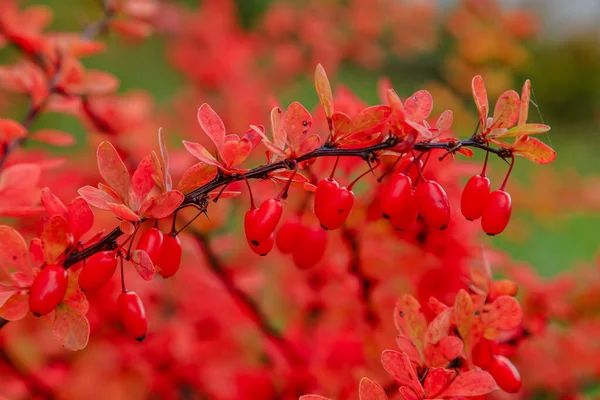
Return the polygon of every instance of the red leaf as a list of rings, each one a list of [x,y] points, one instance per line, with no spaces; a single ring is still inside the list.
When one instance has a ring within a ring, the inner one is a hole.
[[[284,125],[286,132],[288,143],[292,150],[298,152],[301,145],[309,135],[312,124],[312,117],[308,111],[298,102],[292,102],[286,111],[284,117]]]
[[[170,164],[169,156],[166,144],[166,141],[161,129],[159,129],[158,136],[161,157],[162,159],[163,175],[162,179],[164,179],[164,190],[168,191],[172,189],[172,181],[169,170]],[[156,173],[160,172],[155,170]]]
[[[69,133],[54,129],[41,129],[30,135],[29,138],[36,141],[56,146],[65,147],[72,146],[75,142],[75,138]]]
[[[458,357],[461,353],[464,347],[463,342],[461,339],[455,336],[448,336],[443,338],[438,342],[441,353],[443,357],[450,361]]]
[[[10,298],[5,303],[0,309],[0,317],[10,321],[14,321],[22,319],[27,316],[30,310],[29,305],[29,295],[20,293],[14,295]]]
[[[480,123],[480,129],[483,129],[485,127],[488,114],[489,110],[489,104],[486,90],[483,79],[479,74],[473,78],[472,83],[472,92],[476,107],[478,111]]]
[[[450,379],[449,375],[453,372],[440,368],[433,368],[429,370],[429,371],[424,382],[424,388],[427,398],[433,398],[433,396],[439,397],[437,394],[442,392],[444,388],[448,385],[448,382]]]
[[[58,197],[55,196],[47,186],[46,188],[42,189],[41,194],[41,201],[47,212],[50,216],[57,215],[61,215],[67,218],[67,208]]]
[[[147,196],[155,185],[155,183],[152,177],[154,170],[152,166],[152,161],[151,156],[145,156],[139,164],[131,179],[131,186],[135,194],[138,204],[144,201]]]
[[[0,285],[0,308],[15,294],[19,292],[19,289],[12,286],[8,286],[1,284]]]
[[[25,137],[27,134],[27,129],[18,122],[11,119],[0,119],[0,141],[5,142],[11,142],[19,138]]]
[[[119,203],[108,203],[107,205],[110,211],[112,211],[116,216],[120,218],[128,221],[135,222],[140,221],[141,218],[133,211],[127,206],[123,204]]]
[[[56,314],[52,329],[54,335],[61,344],[66,348],[70,350],[80,350],[86,347],[89,339],[90,329],[89,323],[86,317],[82,313],[66,304],[62,303],[56,309]]]
[[[274,107],[271,112],[271,125],[273,141],[272,142],[276,148],[280,149],[284,149],[287,137],[284,124],[284,114],[280,107]]]
[[[207,164],[219,167],[221,168],[222,166],[201,144],[187,141],[183,141],[184,146],[188,152],[201,161]]]
[[[458,293],[455,300],[454,311],[455,320],[459,334],[464,340],[468,340],[471,329],[475,318],[472,298],[463,288]]]
[[[512,147],[515,155],[521,156],[533,162],[540,164],[547,164],[553,162],[556,158],[556,153],[552,148],[541,141],[539,139],[527,136],[521,136]]]
[[[187,169],[178,183],[177,190],[183,193],[188,193],[196,189],[213,179],[216,174],[216,170],[213,166],[203,163],[198,163]]]
[[[401,352],[406,354],[410,360],[416,363],[421,363],[421,355],[414,341],[407,337],[403,335],[399,334],[396,338],[396,342]]]
[[[67,217],[69,224],[70,230],[73,235],[74,241],[77,241],[92,228],[94,221],[94,215],[87,202],[81,197],[76,197],[67,208]]]
[[[497,328],[507,330],[515,328],[519,326],[523,319],[523,315],[521,307],[518,301],[514,297],[503,295],[497,298],[492,304],[486,305],[481,314],[482,321],[489,327]]]
[[[494,136],[497,138],[506,137],[513,137],[523,135],[528,135],[539,134],[547,132],[551,129],[550,126],[543,124],[525,124],[523,125],[518,125],[508,130],[503,134]]]
[[[175,190],[166,192],[147,200],[147,202],[151,202],[146,207],[144,204],[140,207],[140,211],[145,219],[146,218],[157,219],[164,218],[172,214],[183,201],[184,197],[181,192]]]
[[[71,236],[68,222],[63,216],[55,215],[50,218],[43,226],[42,236],[41,236],[45,262],[49,264],[55,264],[58,260],[65,252],[71,242]]]
[[[318,64],[316,68],[315,75],[315,86],[317,94],[326,116],[330,120],[332,117],[334,108],[333,101],[333,96],[331,86],[325,71],[321,64]]]
[[[110,142],[105,141],[100,144],[97,151],[98,166],[100,174],[108,186],[112,189],[124,200],[128,199],[128,195],[130,183],[130,177],[127,168],[116,150]]]
[[[302,143],[299,149],[296,151],[298,156],[306,154],[315,150],[320,147],[321,139],[318,135],[314,134],[306,138]]]
[[[396,134],[400,133],[398,130],[400,129],[400,125],[406,118],[404,107],[399,97],[393,89],[388,89],[387,96],[388,102],[392,110],[392,118],[394,122],[394,126],[397,130]]]
[[[383,367],[400,386],[408,386],[419,395],[424,395],[424,391],[420,383],[417,375],[410,360],[407,355],[395,351],[387,350],[382,353],[381,360]]]
[[[425,316],[422,312],[420,303],[415,298],[407,294],[403,294],[396,302],[394,312],[394,320],[396,327],[400,332],[402,334],[410,339],[417,348],[419,352],[423,350],[423,340],[427,326],[427,322]]]
[[[381,105],[368,107],[362,110],[355,116],[352,122],[354,127],[354,132],[358,132],[380,128],[388,119],[392,112],[391,108],[387,106]]]
[[[354,128],[352,120],[348,115],[342,112],[334,112],[332,116],[332,120],[334,137],[334,141],[336,141],[345,138],[353,132]]]
[[[200,125],[206,134],[216,146],[217,151],[221,154],[223,145],[225,141],[225,127],[223,121],[217,114],[208,104],[204,103],[199,108],[197,114],[197,118]]]
[[[425,120],[430,116],[433,106],[433,99],[431,95],[428,91],[424,90],[420,90],[414,94],[405,101],[404,106],[406,118],[416,122],[420,123]]]
[[[447,131],[450,130],[453,122],[453,112],[450,110],[445,110],[438,118],[437,122],[436,123],[436,129],[437,127],[439,133],[437,134],[442,134]]]
[[[155,273],[154,266],[150,257],[144,250],[135,250],[131,256],[131,260],[137,271],[142,279],[147,280],[151,280]]]
[[[85,315],[89,310],[89,303],[85,294],[79,285],[78,278],[79,275],[72,273],[68,275],[68,285],[67,290],[63,299],[63,303],[73,308],[81,313]]]
[[[221,152],[221,156],[227,169],[237,166],[245,161],[251,152],[253,148],[252,144],[249,140],[241,139],[236,135],[227,135]]]
[[[361,379],[359,386],[359,400],[387,400],[388,398],[386,394],[384,389],[377,383],[365,377]]]
[[[453,311],[452,307],[439,314],[430,322],[425,335],[425,345],[433,344],[437,344],[442,338],[448,336],[452,320]]]
[[[112,203],[116,200],[105,192],[97,188],[90,186],[84,186],[78,190],[79,195],[87,202],[91,205],[98,208],[105,210],[109,210],[108,203]]]
[[[81,94],[90,96],[95,95],[105,95],[113,93],[118,89],[120,82],[113,74],[98,70],[88,70],[85,74],[84,83],[78,93]]]
[[[422,397],[417,396],[413,390],[407,387],[401,387],[399,390],[401,397],[405,400],[422,400]]]
[[[530,103],[531,83],[529,79],[525,81],[523,86],[521,95],[519,111],[519,116],[517,125],[525,125],[528,117],[529,103]]]
[[[454,379],[447,389],[438,395],[439,398],[446,397],[457,397],[462,396],[467,397],[484,395],[497,389],[496,383],[491,375],[485,371],[477,370],[470,370],[461,373]]]
[[[493,122],[489,129],[495,129],[504,128],[508,129],[515,125],[518,119],[519,113],[519,106],[520,102],[518,93],[513,90],[508,90],[501,95],[497,101],[494,109]]]

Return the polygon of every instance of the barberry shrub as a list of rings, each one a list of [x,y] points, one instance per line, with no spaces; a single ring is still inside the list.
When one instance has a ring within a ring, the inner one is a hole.
[[[341,61],[351,60],[369,68],[376,64],[385,27],[397,32],[393,51],[401,55],[434,46],[430,28],[436,12],[431,6],[353,0],[352,7],[319,2],[300,8],[285,2],[272,6],[255,36],[236,28],[230,1],[207,1],[196,15],[153,0],[102,1],[103,15],[80,33],[46,32],[52,10],[37,5],[21,10],[11,0],[0,4],[0,43],[16,47],[24,56],[13,64],[0,66],[0,86],[12,99],[24,94],[29,104],[23,119],[0,118],[0,215],[13,220],[0,228],[0,363],[23,382],[25,392],[43,397],[114,396],[110,391],[125,392],[129,382],[144,382],[157,397],[174,398],[198,393],[200,398],[279,398],[326,399],[312,391],[347,399],[356,389],[353,381],[361,374],[358,392],[360,400],[386,399],[398,394],[404,399],[469,398],[528,390],[515,361],[520,343],[542,330],[547,314],[516,298],[518,283],[536,286],[513,270],[504,271],[515,279],[494,280],[485,255],[478,254],[478,232],[499,236],[509,227],[512,210],[509,179],[519,157],[541,165],[553,162],[557,153],[535,136],[550,131],[549,125],[528,122],[531,84],[527,79],[520,93],[510,90],[499,93],[492,111],[482,76],[472,78],[471,91],[479,121],[473,135],[463,135],[453,128],[454,110],[436,110],[430,90],[398,94],[386,79],[379,83],[380,104],[368,105],[345,87],[333,89],[321,61],[334,71]],[[82,58],[104,52],[106,45],[96,38],[107,31],[140,41],[156,30],[167,38],[172,63],[196,86],[193,102],[188,91],[173,101],[176,116],[157,115],[148,96],[139,92],[118,93],[119,80],[108,72],[86,68]],[[37,128],[40,117],[49,111],[79,118],[95,151],[70,152],[63,170],[61,160],[23,147],[32,140],[60,147],[74,144],[73,135],[53,128]],[[62,347],[80,351],[82,368],[61,362],[70,358],[44,342],[38,349],[47,366],[31,374],[22,371],[9,347],[18,341],[6,331],[42,336],[46,324]],[[311,110],[296,100],[284,105],[272,100],[258,106],[256,99],[297,75],[305,75],[314,69],[314,85],[319,104]],[[104,355],[124,373],[104,388],[84,389],[85,377],[107,375]],[[423,40],[417,44],[400,38],[411,21],[396,18],[407,13],[417,16]],[[503,180],[496,182],[488,177],[488,165],[498,158],[509,165]],[[331,27],[352,20],[351,38],[367,40],[344,42]],[[461,162],[479,152],[485,159],[481,168]],[[293,38],[294,25],[312,34]],[[68,378],[73,380],[73,393],[61,388]],[[269,298],[266,309],[253,296]],[[415,290],[412,294],[398,294],[405,285]],[[396,349],[386,351],[395,333]],[[471,176],[463,188],[457,178]],[[273,55],[266,44],[277,43]]]

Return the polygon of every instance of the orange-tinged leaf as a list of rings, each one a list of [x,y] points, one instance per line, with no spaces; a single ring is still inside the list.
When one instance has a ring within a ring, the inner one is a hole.
[[[463,341],[459,338],[455,336],[448,336],[443,338],[438,342],[441,353],[443,357],[450,361],[458,357],[461,353],[463,349],[464,345]]]
[[[278,147],[273,143],[267,140],[262,140],[263,143],[270,153],[269,159],[271,163],[275,160],[275,156],[285,158],[289,157],[288,156],[288,154],[280,148]]]
[[[414,94],[405,101],[404,106],[406,118],[419,123],[427,119],[430,115],[433,108],[433,99],[431,95],[428,91],[424,90],[420,90]]]
[[[450,130],[453,122],[453,112],[450,110],[445,110],[439,117],[436,123],[436,129],[437,127],[439,133],[437,134],[442,134],[447,131]]]
[[[151,178],[154,172],[151,156],[147,156],[142,159],[131,178],[131,186],[135,194],[138,204],[143,202],[155,185],[155,181]]]
[[[114,147],[110,142],[104,141],[98,146],[97,155],[98,166],[100,174],[108,186],[112,189],[123,199],[127,200],[130,182],[130,177],[127,168]]]
[[[409,338],[403,335],[399,334],[396,338],[396,342],[400,351],[408,356],[410,360],[416,363],[421,363],[421,355],[415,343]]]
[[[475,104],[478,111],[480,123],[480,129],[484,129],[489,110],[489,104],[486,90],[485,85],[483,79],[479,74],[473,78],[472,83],[472,92]]]
[[[366,377],[365,377],[360,380],[359,386],[359,400],[387,400],[388,398],[382,386]]]
[[[556,158],[556,153],[552,148],[541,141],[539,139],[527,136],[522,136],[512,147],[515,155],[521,156],[533,162],[540,164],[547,164],[553,162]]]
[[[284,125],[286,132],[289,146],[295,151],[299,151],[299,148],[308,136],[312,125],[312,117],[303,105],[298,102],[292,102],[284,114]]]
[[[227,135],[221,152],[221,156],[227,169],[237,166],[245,161],[251,152],[253,148],[252,144],[249,140],[241,139],[236,135]]]
[[[461,289],[456,296],[454,308],[454,315],[459,334],[464,340],[468,340],[475,316],[474,313],[472,297],[463,289]]]
[[[493,121],[492,125],[488,128],[494,129],[503,128],[509,129],[517,123],[519,113],[519,108],[520,102],[518,93],[513,90],[507,90],[498,99],[494,108]]]
[[[419,381],[418,377],[410,360],[406,354],[405,354],[390,350],[385,350],[381,356],[381,362],[383,367],[393,379],[397,382],[399,386],[408,386],[419,395],[424,395],[424,391]]]
[[[523,86],[521,95],[519,112],[518,125],[525,125],[528,117],[528,113],[530,100],[531,90],[531,83],[529,79],[527,79]]]
[[[425,346],[432,344],[436,344],[444,337],[448,336],[452,320],[453,312],[453,308],[449,308],[439,314],[430,322],[425,335]]]
[[[142,250],[135,250],[131,256],[131,260],[136,269],[138,273],[142,279],[147,280],[151,280],[155,273],[155,269],[152,261],[146,251]]]
[[[75,138],[70,134],[66,132],[55,129],[41,129],[30,135],[29,138],[36,141],[56,146],[65,147],[72,146],[75,142]]]
[[[326,116],[328,120],[332,118],[334,108],[333,103],[333,96],[331,86],[325,71],[322,65],[318,64],[316,68],[315,75],[315,86],[318,97],[323,108]]]
[[[438,395],[439,398],[449,398],[462,396],[467,397],[484,395],[497,389],[496,383],[492,376],[487,372],[479,370],[468,370],[470,371],[461,372],[448,386],[443,392]]]
[[[66,304],[62,303],[56,309],[55,319],[52,329],[54,335],[59,342],[66,348],[74,351],[81,350],[86,347],[89,339],[90,329],[89,323],[86,317],[82,313]]]
[[[543,124],[525,124],[523,125],[518,125],[504,132],[504,134],[495,136],[496,138],[509,137],[514,137],[524,135],[530,135],[539,134],[547,132],[551,129],[550,126]]]
[[[208,104],[204,103],[199,108],[197,114],[197,118],[200,125],[206,134],[216,146],[217,150],[220,155],[225,139],[225,135],[226,133],[224,124],[222,120],[218,115]]]
[[[201,144],[187,141],[183,141],[184,146],[188,152],[201,161],[207,164],[219,167],[222,167],[221,163],[218,162]]]
[[[422,400],[422,397],[417,396],[413,390],[408,387],[400,387],[399,390],[401,396],[403,400]]]
[[[14,120],[10,119],[0,119],[0,142],[11,142],[16,139],[24,137],[27,135],[27,131],[25,127],[18,122]]]
[[[464,147],[461,147],[457,152],[469,158],[472,158],[474,155],[474,153],[472,149]]]
[[[321,139],[318,135],[314,134],[306,138],[302,143],[300,147],[297,151],[298,156],[306,154],[315,150],[320,147]]]
[[[203,163],[197,163],[185,171],[177,186],[177,190],[185,194],[194,190],[213,179],[216,174],[216,169],[214,166]]]
[[[392,117],[396,125],[397,125],[406,119],[405,113],[404,106],[402,102],[399,97],[393,89],[389,89],[387,92],[387,96],[388,102],[392,110]]]
[[[0,308],[15,294],[19,292],[19,288],[17,288],[13,286],[8,286],[1,284],[0,285]]]
[[[79,195],[87,202],[91,205],[98,208],[105,210],[109,210],[108,204],[113,202],[116,200],[105,192],[97,188],[90,186],[84,186],[78,190]]]
[[[423,347],[423,340],[427,326],[427,322],[425,316],[422,312],[420,303],[412,296],[408,294],[403,294],[396,302],[394,312],[394,320],[396,327],[401,334],[409,338],[416,346],[419,351],[422,351]]]
[[[45,262],[49,264],[53,264],[57,262],[59,258],[63,255],[71,242],[71,236],[68,221],[62,216],[58,215],[54,215],[44,224],[41,236]]]
[[[69,223],[69,228],[73,236],[74,241],[77,241],[92,228],[94,221],[94,215],[86,200],[81,197],[76,197],[67,208],[67,219]]]
[[[138,215],[127,206],[123,204],[119,203],[108,203],[107,205],[109,210],[111,211],[118,217],[125,220],[135,222],[142,220]]]
[[[501,295],[492,303],[485,306],[481,313],[481,320],[489,327],[507,330],[515,328],[519,326],[523,319],[523,315],[521,307],[518,301],[513,297],[505,295]]]
[[[28,315],[30,309],[29,306],[29,294],[18,293],[9,298],[0,309],[0,317],[9,321],[14,321],[22,319]]]
[[[441,393],[448,384],[451,378],[449,375],[453,373],[448,370],[441,368],[431,368],[428,373],[425,379],[424,384],[424,389],[427,397],[434,396],[439,393]]]
[[[172,189],[172,181],[169,170],[170,164],[169,156],[166,144],[166,139],[162,132],[162,127],[158,133],[158,137],[161,157],[162,161],[163,174],[162,179],[164,179],[164,190],[168,191]]]
[[[275,147],[279,149],[283,149],[285,145],[287,137],[284,124],[284,114],[280,107],[274,107],[271,112],[271,124],[273,143]]]
[[[360,111],[354,118],[352,122],[354,127],[354,132],[358,132],[380,128],[388,119],[392,112],[390,106],[378,105],[374,106],[368,107]]]
[[[348,115],[342,112],[334,112],[332,116],[333,132],[333,137],[335,141],[342,139],[349,135],[353,132],[354,128],[352,120]]]
[[[67,290],[63,299],[63,303],[75,309],[81,313],[85,315],[89,310],[89,303],[85,294],[79,285],[78,278],[79,275],[71,273],[68,276],[68,285]]]
[[[79,93],[90,96],[95,95],[105,95],[113,93],[118,89],[120,83],[118,79],[113,75],[104,71],[96,70],[89,70],[86,71],[84,83]]]
[[[128,221],[124,220],[120,222],[119,227],[124,234],[127,235],[133,235],[131,234],[135,233],[135,225],[130,221]]]
[[[50,216],[55,215],[61,215],[65,217],[67,216],[67,208],[58,197],[55,196],[48,187],[42,189],[41,194],[41,201],[47,212]]]
[[[158,219],[167,217],[172,214],[183,201],[185,196],[181,192],[174,190],[166,192],[147,200],[151,203],[147,206],[143,205],[139,208],[144,218]]]

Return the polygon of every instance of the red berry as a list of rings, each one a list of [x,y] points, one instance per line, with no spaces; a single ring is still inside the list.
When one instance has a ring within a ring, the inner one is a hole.
[[[489,197],[483,212],[481,221],[484,232],[490,236],[493,236],[502,233],[505,229],[510,219],[512,209],[511,198],[509,194],[503,190],[496,190],[491,193]]]
[[[145,310],[142,302],[139,296],[135,292],[129,291],[120,294],[117,302],[119,319],[124,326],[127,332],[136,340],[141,342],[146,337],[147,331],[147,322]]]
[[[271,198],[262,203],[261,206],[256,209],[247,211],[245,218],[245,229],[247,238],[250,243],[255,246],[259,245],[261,241],[268,239],[274,231],[281,217],[283,211],[283,207],[280,200],[273,198]]]
[[[442,186],[438,183],[430,180],[420,183],[417,187],[415,193],[415,199],[419,213],[429,227],[433,229],[445,229],[450,221],[451,210],[448,198]]]
[[[424,165],[423,161],[420,158],[416,163],[414,157],[409,157],[402,160],[400,164],[396,170],[401,173],[404,173],[410,177],[412,182],[415,182],[420,175],[419,171],[423,169]]]
[[[380,207],[382,215],[385,219],[390,219],[393,214],[398,212],[406,197],[408,197],[411,190],[412,184],[411,178],[402,173],[397,173],[393,175],[383,191],[380,200]]]
[[[354,203],[354,196],[353,192],[344,187],[340,187],[336,181],[330,178],[325,178],[318,183],[314,199],[314,208],[315,214],[319,220],[321,225],[324,229],[331,230],[339,228],[346,220],[351,210]]]
[[[486,176],[476,175],[469,179],[463,191],[461,199],[461,210],[464,217],[469,220],[475,220],[481,217],[489,196],[490,194],[490,180]]]
[[[267,240],[263,240],[257,245],[255,245],[249,242],[250,247],[253,252],[261,256],[265,256],[273,249],[274,245],[274,241],[273,234],[266,239]]]
[[[322,258],[325,252],[327,241],[327,236],[325,231],[317,227],[309,227],[303,226],[298,230],[299,232],[298,236],[302,242],[293,250],[293,260],[297,267],[303,269],[308,269],[314,267]]]
[[[182,255],[182,247],[180,239],[178,237],[174,237],[170,234],[164,234],[161,248],[160,249],[160,256],[157,264],[159,274],[166,278],[174,275],[180,267]]]
[[[503,356],[498,355],[495,356],[488,369],[488,371],[493,377],[500,388],[506,392],[511,393],[516,393],[522,388],[522,381],[519,372],[509,359]]]
[[[277,233],[275,238],[275,242],[278,248],[283,254],[287,254],[291,253],[299,241],[298,237],[298,233],[300,224],[296,219],[291,219],[282,224]]]
[[[137,249],[146,251],[152,261],[154,265],[157,265],[160,259],[161,253],[161,249],[163,241],[163,236],[162,232],[158,229],[153,227],[144,231],[139,240],[137,245]]]
[[[484,338],[483,338],[473,347],[472,354],[472,358],[475,365],[484,369],[488,369],[492,362],[494,358],[490,341]]]
[[[58,306],[62,301],[66,293],[68,282],[67,272],[62,265],[46,265],[35,278],[30,291],[29,302],[30,309],[34,315],[39,317],[48,314]]]
[[[391,215],[390,221],[395,229],[402,231],[411,227],[417,219],[419,213],[415,196],[415,190],[411,188],[407,195],[403,198],[401,203],[399,203],[399,207],[396,212]]]
[[[114,251],[103,251],[92,255],[80,273],[78,279],[78,283],[82,290],[86,291],[99,289],[107,283],[113,275],[117,267],[118,261]]]

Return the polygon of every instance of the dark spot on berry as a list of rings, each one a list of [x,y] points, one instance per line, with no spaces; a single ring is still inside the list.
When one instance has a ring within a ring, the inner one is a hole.
[[[339,209],[338,211],[339,213],[343,213],[345,211],[343,209]]]
[[[448,226],[446,225],[442,227],[441,226],[440,231],[446,230]]]
[[[394,228],[398,231],[403,232],[403,229],[399,228]]]
[[[488,237],[489,235],[491,237],[496,236],[496,234],[486,233]]]
[[[322,224],[321,223],[321,227],[325,230],[328,230],[328,228]]]
[[[37,313],[38,312],[33,312],[33,315],[37,317],[41,317],[41,314]]]
[[[385,219],[390,219],[390,216],[384,213],[383,212],[382,217]]]
[[[136,337],[136,341],[141,342],[146,338],[146,335],[143,335],[137,338]]]
[[[259,246],[260,243],[258,241],[254,240],[253,241],[252,239],[251,244],[255,246]]]
[[[17,256],[15,255],[13,255],[12,258],[13,261],[16,261],[17,260]]]
[[[268,253],[263,253],[265,254],[261,254],[259,255],[263,257],[268,255],[266,254]]]
[[[474,219],[470,218],[465,218],[469,221],[474,221]]]
[[[400,317],[404,317],[404,312],[402,311],[400,311],[399,314]]]

